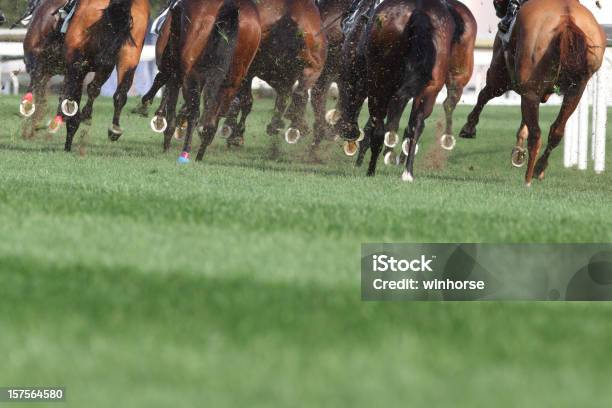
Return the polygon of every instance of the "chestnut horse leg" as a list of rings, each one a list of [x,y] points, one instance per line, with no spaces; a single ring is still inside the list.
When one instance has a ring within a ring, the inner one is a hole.
[[[541,132],[539,124],[539,116],[540,98],[532,95],[523,95],[521,99],[521,108],[523,120],[527,127],[528,131],[528,150],[529,152],[528,165],[525,177],[525,182],[527,186],[530,186],[533,177],[535,164],[541,145]]]
[[[501,96],[511,88],[511,81],[505,63],[502,47],[500,40],[496,40],[492,61],[487,73],[486,86],[479,92],[477,103],[468,117],[467,123],[463,127],[459,135],[462,138],[474,138],[476,134],[476,127],[479,121],[480,115],[485,105],[493,98]]]
[[[94,77],[92,81],[88,84],[87,89],[88,99],[85,105],[82,110],[81,117],[82,122],[89,125],[91,121],[93,110],[93,104],[95,100],[99,95],[101,91],[101,88],[111,75],[113,67],[111,66],[100,70],[96,72]]]
[[[575,110],[578,105],[588,82],[584,79],[583,82],[578,85],[565,94],[558,116],[551,126],[550,129],[547,145],[542,155],[536,163],[534,174],[538,179],[543,180],[545,170],[548,165],[548,159],[552,150],[556,148],[560,143],[564,134],[566,124],[569,118]]]

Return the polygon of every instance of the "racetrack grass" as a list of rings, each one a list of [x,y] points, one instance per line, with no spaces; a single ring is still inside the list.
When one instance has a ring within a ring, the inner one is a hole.
[[[161,154],[161,140],[148,129],[148,120],[126,114],[136,101],[130,99],[122,123],[126,132],[117,144],[108,142],[105,131],[111,116],[111,99],[99,99],[88,136],[75,138],[74,154],[62,152],[64,132],[50,140],[22,141],[15,97],[0,98],[0,351],[0,385],[66,385],[69,407],[263,406],[386,406],[390,405],[490,407],[543,406],[610,406],[612,395],[604,391],[611,376],[609,317],[612,307],[606,304],[489,303],[365,303],[360,301],[359,263],[361,242],[609,242],[612,238],[612,175],[563,169],[561,145],[553,154],[546,181],[524,188],[523,171],[510,168],[509,157],[519,119],[519,107],[487,107],[476,140],[461,140],[445,160],[431,160],[437,111],[428,123],[417,163],[415,184],[399,182],[400,169],[380,167],[376,178],[365,178],[365,168],[355,169],[334,141],[324,144],[323,165],[307,161],[305,140],[294,146],[280,144],[281,156],[270,158],[270,141],[264,132],[272,104],[267,100],[256,100],[244,149],[228,151],[219,138],[209,150],[204,163],[177,166],[178,142],[170,154]],[[542,129],[547,130],[557,108],[542,109]],[[456,130],[463,124],[469,107],[457,109]],[[612,149],[608,148],[608,169],[612,169]]]

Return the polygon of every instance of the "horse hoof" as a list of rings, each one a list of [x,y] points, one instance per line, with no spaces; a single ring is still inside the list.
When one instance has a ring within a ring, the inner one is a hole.
[[[513,166],[519,168],[523,166],[525,164],[527,156],[526,149],[520,146],[515,146],[512,151],[511,157],[511,161]]]
[[[384,144],[386,147],[393,148],[398,144],[399,138],[398,134],[394,131],[389,131],[385,133],[384,138]]]
[[[19,109],[20,113],[23,117],[29,117],[33,115],[36,109],[35,105],[33,101],[33,97],[32,93],[28,93],[26,94],[25,94],[21,101]]]
[[[403,143],[402,144],[402,152],[405,154],[403,155],[409,156],[409,150],[408,152],[409,146],[409,139],[404,139]],[[419,151],[419,145],[417,144],[415,148],[415,155],[417,155]]]
[[[464,127],[460,132],[459,137],[462,138],[469,139],[473,139],[476,137],[476,133],[475,130],[469,130]]]
[[[49,133],[54,134],[58,132],[63,122],[62,116],[58,115],[57,114],[48,124],[47,129]]]
[[[407,182],[413,182],[414,180],[414,178],[412,174],[406,170],[402,173],[401,179],[402,181]]]
[[[340,119],[340,113],[341,112],[336,109],[331,109],[326,113],[325,118],[325,119],[328,124],[333,126],[337,124]]]
[[[391,150],[384,154],[384,163],[386,166],[395,165],[397,164],[397,156],[394,151]]]
[[[360,142],[364,140],[365,136],[364,130],[360,128],[359,131],[359,136],[357,140],[357,142]]]
[[[155,115],[151,120],[150,123],[151,128],[154,132],[159,133],[163,133],[167,128],[167,120],[162,116]]]
[[[120,127],[113,124],[108,129],[108,137],[112,142],[116,141],[122,136],[123,132],[123,131]]]
[[[296,144],[299,140],[301,136],[301,133],[299,129],[289,127],[286,131],[284,135],[285,141],[289,144]]]
[[[453,150],[456,144],[456,138],[452,135],[447,134],[443,134],[441,137],[440,141],[440,145],[442,149],[449,151]]]
[[[179,164],[186,164],[190,163],[190,154],[187,152],[182,152],[180,156],[178,157],[177,162]]]
[[[232,127],[226,124],[225,124],[219,129],[218,133],[219,137],[226,139],[227,139],[232,135],[233,131]]]
[[[78,102],[67,99],[64,99],[61,104],[61,110],[64,115],[69,117],[73,117],[78,111]]]
[[[359,147],[359,143],[357,140],[353,141],[349,140],[345,140],[343,144],[343,148],[345,155],[350,157],[354,156],[357,152]]]

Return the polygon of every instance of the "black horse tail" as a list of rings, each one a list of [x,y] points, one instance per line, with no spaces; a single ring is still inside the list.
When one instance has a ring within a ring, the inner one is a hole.
[[[94,41],[98,43],[96,49],[100,50],[96,63],[103,65],[115,65],[118,57],[118,52],[123,45],[128,42],[135,43],[131,35],[132,23],[132,18],[131,11],[133,0],[110,0],[109,6],[103,10],[103,14],[101,20],[96,23],[90,31]]]
[[[239,23],[239,10],[234,0],[225,0],[218,14],[211,34],[207,44],[202,62],[208,67],[213,68],[207,71],[211,73],[206,79],[206,83],[204,89],[204,96],[206,104],[212,104],[213,106],[219,103],[218,98],[219,92],[224,84],[229,74],[234,53],[237,44]]]
[[[434,41],[434,28],[428,15],[421,10],[417,9],[413,11],[408,22],[404,28],[403,36],[404,42],[408,47],[407,55],[405,57],[403,82],[401,87],[398,92],[399,95],[405,97],[409,100],[422,92],[425,87],[432,79],[432,73],[435,63],[437,54]]]

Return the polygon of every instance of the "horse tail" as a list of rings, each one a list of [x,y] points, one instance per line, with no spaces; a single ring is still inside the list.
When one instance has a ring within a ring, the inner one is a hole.
[[[426,13],[417,9],[413,11],[408,22],[404,28],[403,35],[404,43],[408,45],[408,51],[405,58],[403,83],[397,94],[410,99],[421,93],[425,86],[432,80],[432,73],[435,63],[437,54],[434,41],[434,28],[430,18]]]
[[[218,14],[210,37],[204,53],[203,62],[206,66],[214,68],[207,71],[211,73],[206,79],[206,85],[204,88],[206,103],[217,104],[219,91],[222,87],[229,73],[238,37],[239,21],[239,9],[234,0],[225,0]]]
[[[132,18],[131,11],[133,0],[110,0],[109,6],[103,10],[103,14],[101,20],[95,24],[99,31],[95,29],[91,30],[94,40],[98,42],[98,49],[102,51],[98,57],[100,63],[104,65],[115,65],[119,50],[125,43],[129,42],[135,44],[131,34],[132,24]]]
[[[567,73],[576,74],[588,73],[588,55],[589,49],[586,36],[582,30],[576,25],[574,21],[570,19],[565,30],[560,33],[559,44],[559,53],[561,69]]]

